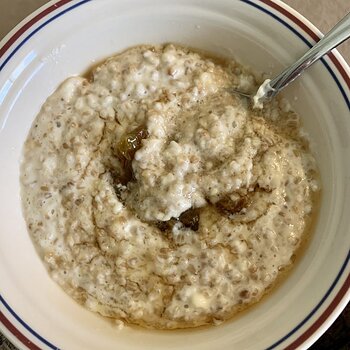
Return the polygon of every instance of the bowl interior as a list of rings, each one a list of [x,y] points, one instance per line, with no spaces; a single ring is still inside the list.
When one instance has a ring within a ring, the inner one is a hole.
[[[266,12],[246,1],[218,0],[191,1],[132,0],[105,0],[88,2],[74,8],[47,24],[24,44],[7,63],[0,74],[0,160],[2,167],[0,174],[0,211],[2,220],[0,238],[0,294],[26,324],[52,344],[60,348],[71,349],[171,349],[260,349],[272,346],[299,325],[324,297],[340,271],[346,261],[350,246],[349,217],[344,210],[349,207],[349,189],[350,163],[348,155],[350,132],[349,109],[339,87],[326,66],[319,62],[285,91],[285,95],[302,118],[305,129],[310,136],[312,148],[319,164],[323,186],[319,217],[313,238],[307,250],[285,282],[265,300],[233,320],[219,327],[185,331],[152,331],[129,327],[119,332],[113,323],[82,308],[69,298],[48,276],[27,233],[21,210],[19,191],[19,168],[22,146],[32,122],[44,101],[65,78],[80,73],[96,62],[130,46],[143,43],[176,42],[237,59],[257,71],[273,75],[295,59],[308,48],[307,44],[289,28]],[[279,347],[283,348],[305,330],[326,308],[345,277],[341,275],[337,284],[325,301],[304,324]],[[23,333],[43,348],[47,347],[27,330],[23,329]],[[327,65],[334,70],[332,63],[326,58]],[[5,314],[10,313],[2,307]]]

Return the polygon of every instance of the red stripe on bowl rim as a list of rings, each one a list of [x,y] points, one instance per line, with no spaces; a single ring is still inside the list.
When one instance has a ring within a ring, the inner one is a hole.
[[[0,59],[4,55],[9,48],[16,42],[19,37],[23,34],[35,24],[44,17],[48,15],[55,10],[59,8],[72,1],[74,0],[59,0],[59,1],[50,6],[39,13],[37,15],[27,22],[14,33],[2,47],[0,47]]]
[[[335,310],[342,300],[350,288],[350,273],[346,279],[343,285],[327,308],[319,317],[308,329],[289,345],[284,350],[293,350],[304,343],[307,340],[323,325]],[[43,18],[47,16],[54,11],[75,0],[60,0],[45,9],[23,25],[8,39],[0,49],[0,60],[9,49],[22,35]],[[322,38],[319,35],[299,18],[277,3],[278,0],[257,0],[279,12],[290,20],[317,42]],[[25,336],[6,318],[4,314],[0,311],[0,322],[23,344],[31,350],[41,350],[38,346],[31,341]],[[350,76],[345,70],[343,65],[333,53],[329,53],[328,56],[341,75],[347,86],[350,90]]]
[[[310,327],[289,345],[284,350],[294,350],[305,342],[318,331],[336,309],[350,288],[350,273],[344,283],[332,301],[326,309]],[[259,0],[263,3],[279,12],[289,19],[306,33],[314,40],[318,42],[322,37],[299,18],[280,5],[274,0]],[[343,64],[339,60],[331,51],[328,56],[341,75],[347,86],[350,90],[350,77],[344,68]]]
[[[340,303],[345,295],[350,289],[350,274],[349,274],[343,285],[332,301],[326,309],[312,325],[302,334],[288,346],[284,350],[293,350],[304,343],[307,340],[324,324],[334,311]]]
[[[22,25],[4,44],[0,49],[0,60],[14,43],[26,32],[38,22],[42,19],[63,6],[73,1],[74,0],[59,0],[40,12],[30,20]],[[10,321],[0,310],[0,323],[2,323],[12,335],[18,339],[21,343],[31,350],[42,350],[30,340],[17,328]]]
[[[289,19],[306,33],[317,43],[322,37],[312,29],[305,23],[299,18],[293,14],[273,0],[258,0],[261,2],[274,9],[282,14]],[[350,76],[345,70],[343,66],[334,53],[330,52],[327,56],[331,59],[332,63],[334,64],[350,90]]]
[[[26,337],[9,321],[1,311],[0,312],[0,323],[2,323],[8,330],[10,332],[22,343],[31,350],[41,350],[40,348]]]

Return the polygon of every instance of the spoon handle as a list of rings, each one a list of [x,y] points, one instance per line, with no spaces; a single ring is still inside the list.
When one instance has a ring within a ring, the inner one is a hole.
[[[316,61],[350,37],[350,12],[339,22],[318,42],[298,60],[272,80],[271,80],[269,84],[271,88],[267,93],[267,98],[272,98],[291,82],[297,78],[301,73],[312,65]]]

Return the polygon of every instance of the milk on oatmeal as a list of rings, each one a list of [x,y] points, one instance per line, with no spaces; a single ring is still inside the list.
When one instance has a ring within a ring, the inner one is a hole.
[[[316,163],[300,130],[299,118],[283,100],[276,99],[259,110],[251,109],[247,101],[229,93],[231,87],[252,93],[259,84],[250,70],[233,61],[219,64],[206,56],[189,49],[175,45],[148,46],[144,45],[131,48],[109,59],[95,69],[91,80],[78,76],[69,78],[48,98],[34,122],[25,144],[21,175],[24,214],[30,234],[52,278],[77,301],[91,310],[127,323],[162,329],[186,328],[209,324],[219,324],[244,308],[258,301],[277,281],[282,271],[291,265],[299,246],[306,236],[306,226],[313,212],[313,196],[319,189]]]

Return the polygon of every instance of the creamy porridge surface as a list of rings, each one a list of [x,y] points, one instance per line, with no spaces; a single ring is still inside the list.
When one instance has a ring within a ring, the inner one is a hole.
[[[250,92],[259,84],[248,70],[233,61],[223,65],[203,55],[178,46],[136,46],[109,59],[94,70],[92,79],[73,77],[66,80],[46,102],[33,125],[25,145],[21,176],[24,212],[30,233],[51,275],[71,296],[91,310],[130,323],[157,328],[181,328],[221,322],[245,307],[259,300],[274,283],[282,271],[292,264],[313,210],[313,197],[318,188],[316,164],[300,131],[299,118],[283,100],[276,100],[259,110],[253,110],[242,100],[228,92],[231,86]]]

